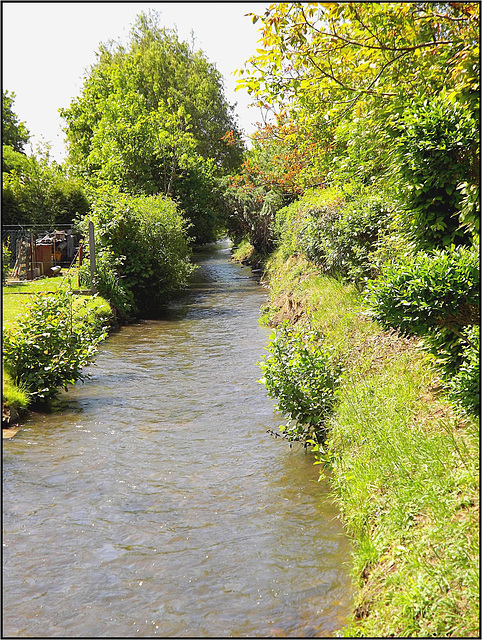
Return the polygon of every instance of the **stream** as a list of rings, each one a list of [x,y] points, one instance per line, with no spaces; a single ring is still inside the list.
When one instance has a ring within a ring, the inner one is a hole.
[[[230,262],[230,243],[224,240],[197,253],[199,267],[186,294],[171,305],[166,317],[126,326],[103,342],[94,363],[88,369],[92,378],[62,394],[53,413],[31,415],[15,438],[3,442],[3,637],[333,637],[346,622],[351,610],[350,546],[326,483],[320,482],[312,454],[266,433],[282,422],[259,379],[262,371],[255,364],[262,356],[271,331],[258,323],[260,306],[266,301],[266,292],[251,275],[250,269]]]

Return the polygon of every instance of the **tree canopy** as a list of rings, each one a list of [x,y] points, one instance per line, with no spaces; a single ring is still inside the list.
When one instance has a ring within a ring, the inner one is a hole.
[[[237,168],[242,160],[243,146],[232,108],[226,101],[221,76],[201,51],[195,51],[192,45],[180,41],[175,30],[160,27],[157,13],[140,14],[132,30],[128,45],[112,42],[100,46],[97,63],[91,67],[79,97],[73,100],[69,108],[61,112],[67,123],[67,135],[71,162],[80,174],[96,186],[109,181],[127,193],[152,195],[161,194],[172,197],[178,201],[193,225],[193,235],[203,241],[213,238],[216,214],[216,204],[213,189],[215,179]],[[204,204],[204,211],[199,211],[190,194],[195,185]]]

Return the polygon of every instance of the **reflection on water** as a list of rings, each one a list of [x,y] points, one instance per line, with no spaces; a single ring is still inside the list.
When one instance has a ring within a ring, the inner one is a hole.
[[[90,370],[93,378],[65,393],[53,414],[33,416],[15,439],[4,443],[4,597],[3,630],[5,636],[82,637],[330,637],[344,624],[350,608],[351,588],[347,567],[350,549],[325,485],[318,482],[312,457],[305,451],[268,436],[265,430],[277,428],[278,420],[262,386],[257,383],[261,371],[254,364],[262,356],[269,332],[256,321],[265,296],[246,268],[230,263],[227,242],[203,252],[189,293],[173,305],[166,319],[144,321],[125,328],[108,339]]]

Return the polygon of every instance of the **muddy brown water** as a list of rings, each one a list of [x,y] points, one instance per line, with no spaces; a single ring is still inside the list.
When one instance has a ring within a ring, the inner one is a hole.
[[[88,368],[92,378],[63,394],[54,413],[33,415],[15,438],[3,443],[3,635],[9,637],[330,637],[346,623],[351,607],[352,587],[349,575],[350,547],[325,483],[320,481],[310,453],[266,434],[268,429],[276,430],[280,420],[258,379],[261,374],[256,364],[263,354],[270,331],[258,325],[259,309],[266,299],[264,289],[251,277],[249,268],[231,263],[227,240],[203,251],[197,256],[200,267],[186,296],[172,306],[167,319],[146,321],[123,328],[104,342],[94,365]]]

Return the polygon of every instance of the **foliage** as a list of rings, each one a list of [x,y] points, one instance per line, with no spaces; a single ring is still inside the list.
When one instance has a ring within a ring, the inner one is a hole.
[[[136,308],[134,296],[132,292],[127,285],[125,278],[121,278],[118,274],[123,262],[123,258],[116,256],[109,247],[101,248],[96,249],[96,270],[93,279],[93,284],[97,293],[108,301],[116,311],[118,321],[126,321],[132,318],[134,309]],[[79,271],[79,279],[82,287],[89,288],[91,285],[90,262],[85,259]]]
[[[96,345],[106,336],[105,329],[93,312],[80,314],[77,308],[74,319],[72,310],[73,298],[71,292],[59,291],[55,294],[39,294],[28,304],[26,313],[18,318],[15,327],[5,329],[3,340],[4,369],[10,374],[16,384],[23,385],[32,399],[44,401],[55,396],[60,386],[67,389],[67,385],[86,377],[80,369],[89,362],[96,350]]]
[[[342,187],[337,186],[309,191],[299,200],[277,212],[275,230],[280,245],[285,254],[293,253],[301,253],[326,273],[356,283],[361,283],[368,277],[375,275],[377,267],[371,257],[378,244],[381,234],[388,222],[388,206],[382,195],[374,194],[375,190],[348,183]]]
[[[7,91],[3,91],[2,98],[2,146],[7,145],[16,152],[23,152],[25,145],[29,142],[30,135],[25,123],[21,122],[13,110],[13,106],[15,99],[15,93]]]
[[[50,161],[48,149],[44,150],[39,148],[36,153],[27,157],[10,150],[4,157],[3,167],[2,206],[2,216],[4,224],[40,224],[53,227],[57,224],[71,224],[75,218],[86,214],[89,209],[89,204],[83,186],[78,178],[68,175],[63,167],[54,162]]]
[[[9,173],[15,171],[20,174],[26,171],[28,166],[28,158],[26,154],[22,152],[15,151],[12,146],[4,144],[2,148],[2,172]]]
[[[454,376],[447,376],[447,384],[450,396],[456,405],[462,408],[467,414],[476,416],[480,414],[480,327],[476,326],[465,330],[467,343],[463,348],[461,355],[462,363]]]
[[[289,138],[294,135],[296,154],[310,159],[296,177],[299,188],[321,183],[328,185],[354,180],[366,186],[384,184],[397,193],[401,187],[394,182],[398,168],[405,198],[399,202],[405,211],[408,227],[423,230],[423,217],[412,209],[414,190],[409,182],[412,166],[399,163],[400,154],[422,155],[427,161],[427,142],[432,166],[425,172],[420,164],[416,165],[416,184],[433,219],[428,220],[438,241],[448,244],[472,233],[477,223],[478,181],[479,43],[479,3],[358,3],[294,3],[272,3],[261,16],[253,15],[253,21],[262,23],[260,47],[239,73],[239,88],[246,88],[256,99],[258,105],[283,123],[284,131],[277,127],[279,149],[292,142]],[[408,133],[410,116],[426,100],[428,104],[420,142]],[[440,188],[434,194],[430,182],[439,180]],[[398,158],[395,152],[397,137],[401,137]],[[438,178],[437,162],[445,167]],[[441,148],[437,152],[435,140],[438,136]],[[405,133],[399,135],[402,121]],[[460,158],[467,160],[461,167]]]
[[[97,278],[97,284],[114,305],[119,304],[123,313],[129,315],[139,311],[143,313],[152,311],[163,304],[173,292],[185,286],[188,277],[192,270],[189,260],[190,253],[186,230],[186,224],[175,203],[171,200],[162,196],[128,196],[111,187],[106,186],[94,193],[91,217],[94,224],[100,269]],[[88,221],[84,220],[80,227],[86,227]]]
[[[334,405],[336,388],[340,380],[340,370],[326,346],[321,335],[314,331],[304,332],[296,330],[285,322],[272,336],[268,349],[269,354],[260,364],[264,374],[263,381],[270,396],[277,399],[279,409],[287,419],[287,425],[281,428],[289,440],[317,440],[323,437],[325,431],[324,424]]]
[[[436,94],[443,88],[453,88],[467,99],[478,91],[479,3],[361,3],[357,2],[335,3],[272,3],[261,17],[253,15],[253,22],[262,21],[262,35],[257,53],[240,72],[240,84],[263,101],[274,104],[292,102],[317,113],[321,103],[330,121],[371,100],[381,104],[400,98],[407,105],[418,92]]]
[[[2,245],[2,285],[5,284],[7,276],[10,270],[11,249],[10,248],[9,243],[4,242]]]
[[[224,192],[224,202],[226,226],[234,240],[239,243],[243,239],[248,240],[257,252],[264,253],[269,252],[273,246],[273,223],[276,210],[283,204],[283,198],[276,189],[269,190],[262,186],[241,186],[231,183]]]
[[[295,129],[292,123],[286,121],[282,116],[278,116],[276,124],[265,124],[252,136],[252,148],[248,150],[245,160],[238,174],[230,176],[230,183],[224,194],[224,203],[228,212],[227,225],[237,242],[242,238],[247,239],[258,251],[267,252],[273,249],[275,216],[276,210],[299,197],[308,181],[306,176],[312,163],[312,156],[307,152],[301,152],[298,146]]]
[[[477,248],[456,247],[452,245],[449,249],[435,251],[430,254],[420,252],[400,262],[387,265],[379,278],[369,284],[367,298],[375,316],[382,325],[399,329],[403,334],[423,336],[427,346],[437,359],[443,378],[452,390],[452,396],[464,407],[476,412],[479,410],[479,373],[477,361],[478,345],[471,340],[474,335],[472,327],[480,323],[480,273],[479,254]]]
[[[100,46],[98,60],[85,79],[81,95],[61,112],[66,121],[71,162],[78,172],[96,187],[109,182],[130,195],[165,195],[177,200],[192,225],[192,232],[199,243],[215,239],[217,230],[216,215],[217,195],[213,186],[216,178],[237,167],[241,161],[243,147],[231,108],[226,102],[220,74],[207,60],[203,53],[180,41],[175,31],[158,27],[159,15],[141,14],[131,32],[128,47],[113,43]]]
[[[379,278],[368,285],[368,299],[376,317],[383,325],[398,328],[406,335],[424,335],[433,327],[447,327],[460,331],[464,326],[477,324],[479,319],[480,293],[480,276],[479,255],[476,247],[470,248],[452,246],[445,250],[437,250],[429,254],[421,252],[399,264],[387,265]]]
[[[420,248],[429,249],[467,242],[471,235],[479,232],[480,208],[478,204],[479,158],[479,141],[478,123],[467,106],[450,100],[446,94],[442,93],[432,98],[417,102],[405,110],[393,126],[398,156],[398,170],[408,228]],[[463,194],[466,198],[462,217],[460,217]]]

